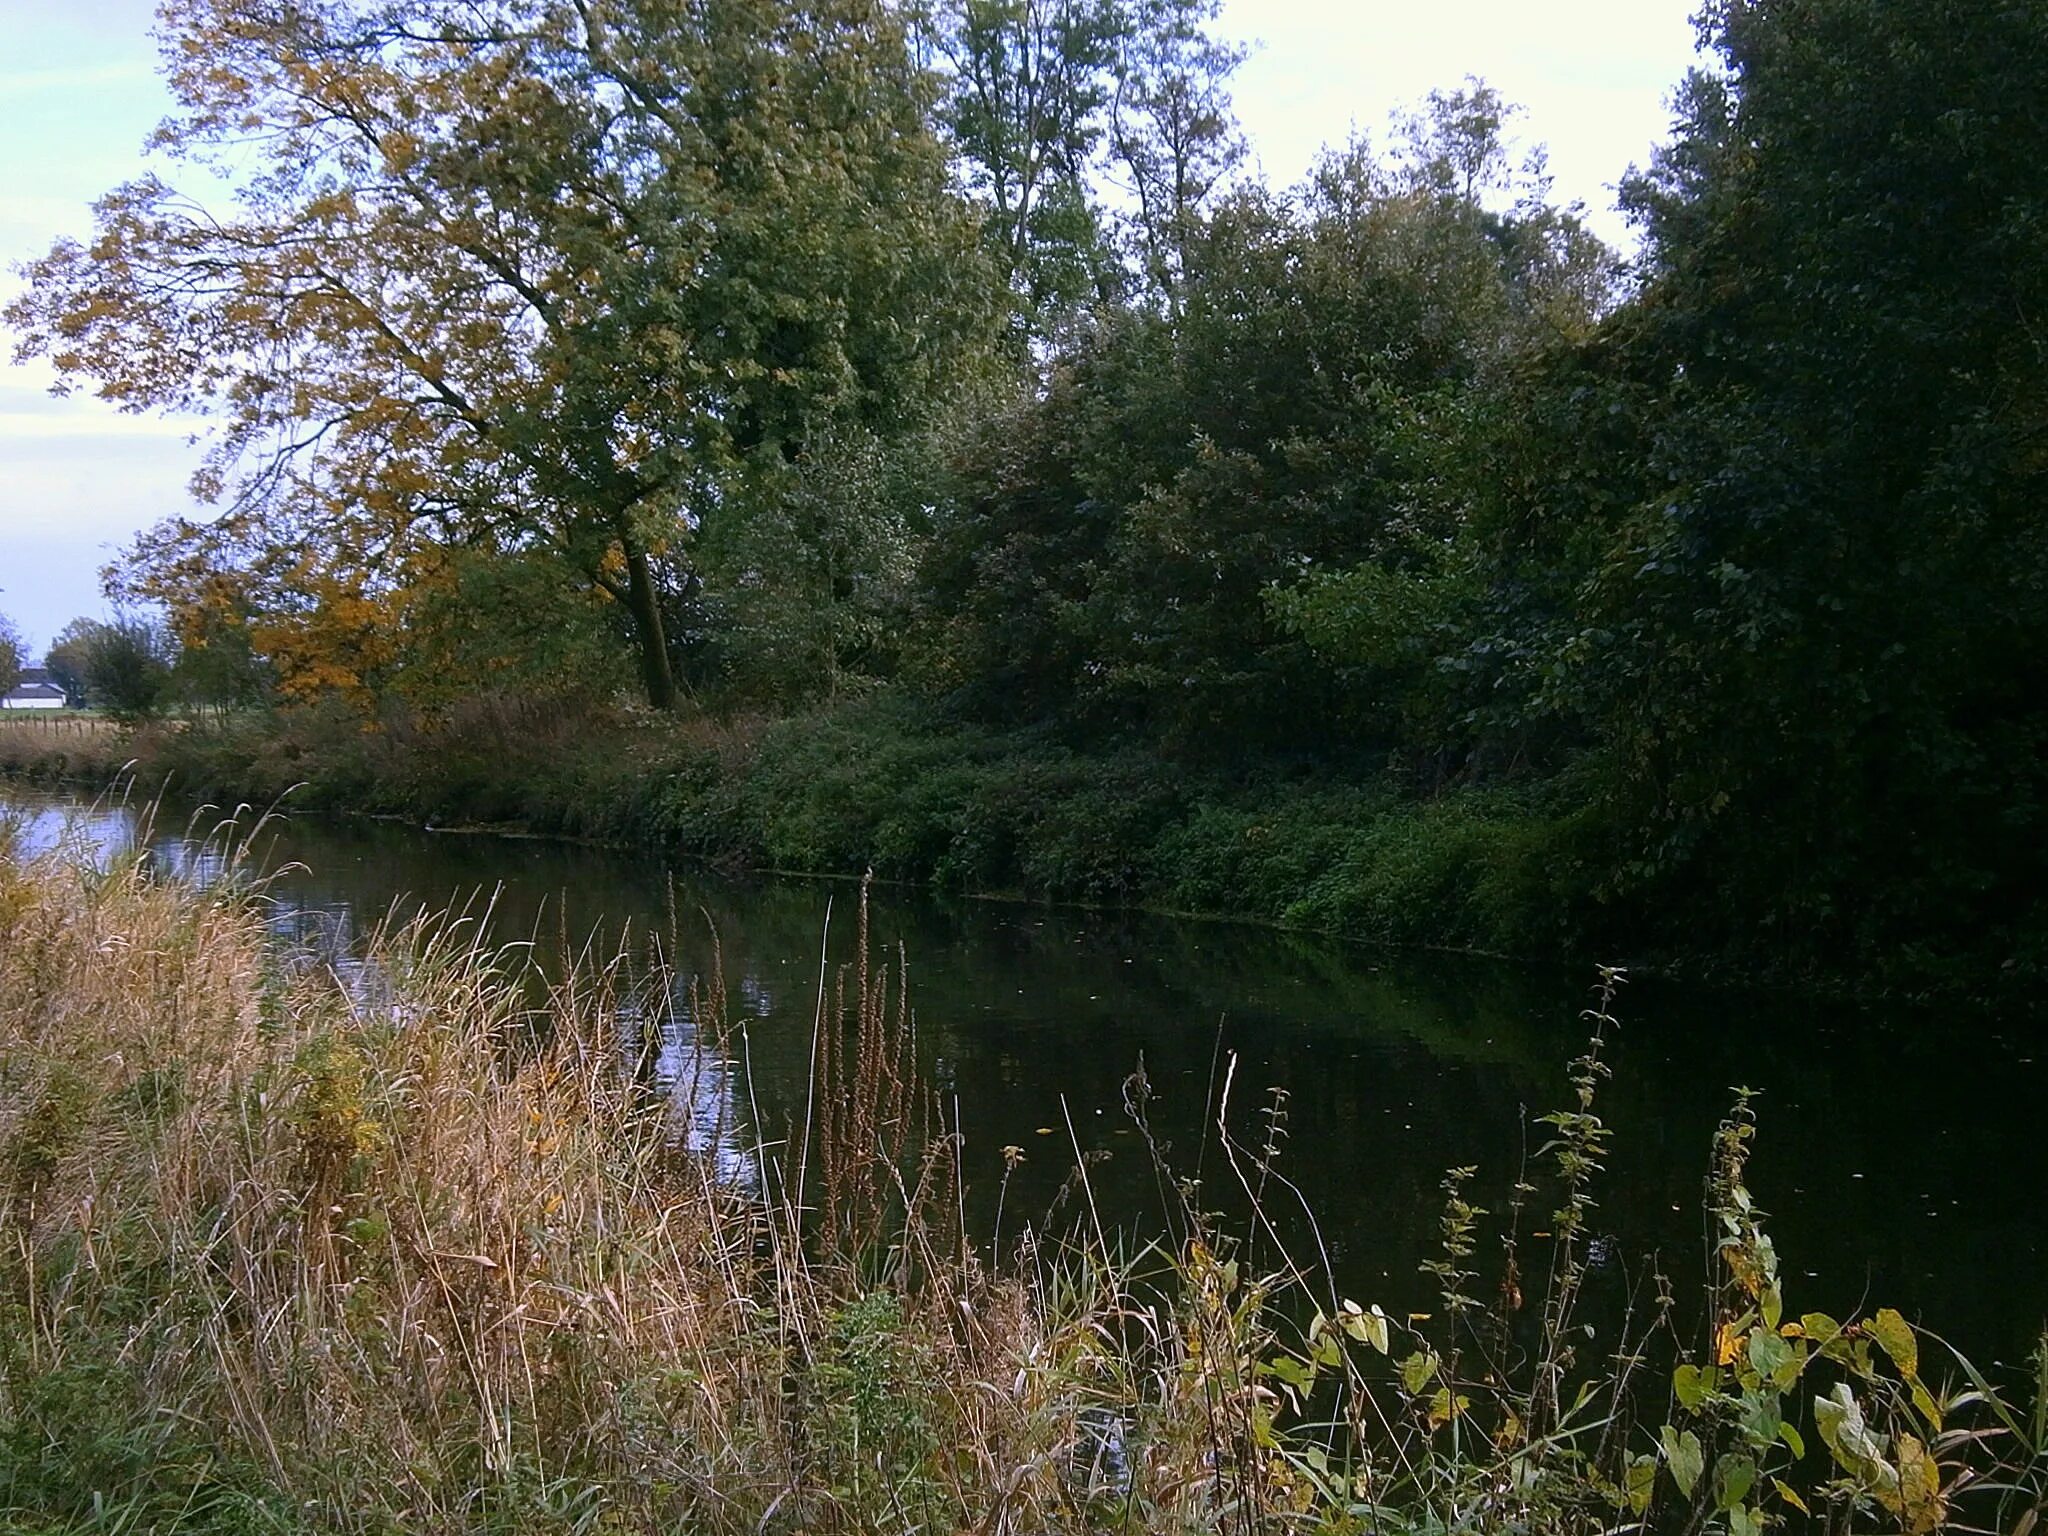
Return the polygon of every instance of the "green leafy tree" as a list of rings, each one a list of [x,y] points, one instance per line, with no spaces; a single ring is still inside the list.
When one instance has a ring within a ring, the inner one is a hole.
[[[44,664],[54,681],[65,690],[67,697],[74,706],[87,708],[92,702],[87,686],[87,650],[89,641],[98,621],[80,617],[71,621],[60,630],[46,653]]]
[[[387,690],[430,717],[473,697],[512,694],[526,697],[607,700],[631,688],[631,670],[617,641],[618,607],[566,574],[559,563],[539,553],[451,550],[409,587]]]
[[[1324,653],[1320,643],[1357,625],[1308,624],[1272,595],[1371,563],[1354,596],[1378,602],[1388,577],[1431,585],[1409,607],[1450,620],[1475,459],[1467,450],[1479,404],[1503,387],[1514,357],[1565,327],[1591,329],[1598,287],[1574,268],[1611,273],[1611,257],[1535,188],[1498,214],[1453,189],[1421,187],[1404,165],[1356,146],[1328,158],[1294,199],[1247,188],[1223,200],[1194,226],[1177,313],[1135,311],[1106,322],[1065,356],[1042,400],[1022,404],[988,433],[966,494],[948,509],[926,569],[936,645],[953,654],[956,685],[994,711],[1085,720],[1105,729],[1142,729],[1179,744],[1232,755],[1247,743],[1385,754],[1420,705],[1415,677],[1429,656],[1403,657],[1400,679],[1372,674],[1382,660]]]
[[[1113,0],[937,0],[917,7],[918,35],[945,82],[938,116],[968,184],[981,203],[986,241],[1012,291],[1019,326],[1027,340],[1040,341],[1058,332],[1078,308],[1114,297],[1119,278],[1094,177],[1122,22]]]
[[[186,563],[282,565],[306,584],[375,593],[397,555],[421,543],[543,553],[624,609],[650,703],[671,707],[679,696],[661,605],[662,563],[688,570],[689,547],[754,461],[797,457],[824,420],[888,429],[934,390],[988,317],[987,291],[970,224],[947,191],[944,154],[925,126],[926,87],[890,11],[863,0],[332,0],[253,8],[239,0],[171,0],[162,16],[176,111],[153,142],[172,158],[227,170],[234,207],[213,209],[151,175],[113,191],[98,203],[93,240],[61,243],[29,269],[29,290],[8,309],[21,347],[129,409],[199,411],[221,421],[199,490],[227,502],[218,519],[170,523],[140,545],[132,588],[148,596],[152,572]]]
[[[252,625],[248,613],[211,609],[195,615],[184,615],[171,677],[171,691],[184,704],[196,711],[209,711],[219,718],[267,703],[272,691],[271,669],[255,649]]]
[[[1643,293],[1602,338],[1593,398],[1629,417],[1632,447],[1610,430],[1591,439],[1627,452],[1576,468],[1570,483],[1599,486],[1599,540],[1556,662],[1561,692],[1591,721],[1613,771],[1614,814],[1629,830],[1631,883],[1682,904],[1704,885],[1737,924],[1774,923],[1803,954],[1887,953],[1961,927],[2023,935],[2041,888],[2048,729],[2048,521],[2048,333],[2032,320],[2048,300],[2048,120],[2019,108],[2048,73],[2048,13],[1990,0],[1920,8],[1863,0],[1762,0],[1710,8],[1703,24],[1723,66],[1688,81],[1675,140],[1628,189],[1647,238]]]
[[[1171,308],[1177,308],[1190,246],[1210,197],[1243,160],[1246,146],[1232,109],[1229,81],[1248,55],[1246,47],[1217,38],[1210,29],[1220,11],[1217,0],[1128,0],[1119,30],[1110,113],[1110,146],[1136,211],[1129,221],[1140,270],[1148,287]]]
[[[79,635],[86,693],[94,706],[119,719],[142,720],[160,713],[173,699],[173,678],[179,650],[165,625],[142,617],[121,615],[110,621],[89,621]]]
[[[0,695],[10,691],[15,687],[21,675],[24,646],[20,631],[6,615],[0,613]]]
[[[942,476],[943,433],[935,430],[888,439],[861,431],[819,440],[760,502],[726,521],[720,536],[702,550],[714,614],[718,672],[730,698],[790,705],[864,689],[894,672],[919,557],[929,533],[928,511]]]

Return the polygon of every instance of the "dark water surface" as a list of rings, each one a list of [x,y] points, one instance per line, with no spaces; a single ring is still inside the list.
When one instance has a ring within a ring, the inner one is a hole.
[[[1102,1219],[1141,1237],[1163,1228],[1161,1184],[1123,1108],[1124,1083],[1142,1058],[1153,1089],[1152,1126],[1180,1175],[1200,1173],[1206,1198],[1229,1207],[1236,1183],[1209,1133],[1215,1090],[1234,1055],[1231,1124],[1253,1146],[1269,1088],[1286,1090],[1286,1139],[1278,1167],[1307,1197],[1345,1291],[1393,1310],[1428,1309],[1433,1288],[1415,1270],[1433,1251],[1445,1168],[1474,1165],[1476,1199],[1497,1210],[1544,1129],[1533,1118],[1567,1102],[1566,1063],[1582,1049],[1593,968],[1545,970],[1438,954],[1401,954],[1245,926],[932,898],[878,887],[871,921],[878,944],[904,947],[925,1070],[961,1117],[968,1216],[989,1238],[1008,1145],[1025,1151],[1004,1198],[1003,1233],[1047,1219],[1074,1164],[1067,1121],[1086,1152]],[[1699,1203],[1711,1136],[1738,1083],[1759,1090],[1760,1131],[1750,1181],[1782,1255],[1791,1312],[1894,1305],[1981,1358],[2018,1361],[2048,1315],[2048,1067],[2033,1025],[1977,1012],[1826,1006],[1759,995],[1718,994],[1643,981],[1623,989],[1599,1111],[1616,1137],[1593,1224],[1619,1257],[1602,1283],[1616,1296],[1652,1254],[1687,1294],[1707,1271]],[[834,962],[852,953],[858,889],[848,883],[723,878],[656,859],[530,840],[297,818],[266,833],[259,861],[284,870],[269,886],[278,930],[345,958],[380,921],[453,905],[489,910],[492,936],[554,953],[564,937],[609,953],[621,930],[665,934],[675,911],[684,980],[713,966],[712,924],[734,1018],[744,1017],[752,1072],[692,1036],[687,1006],[663,1010],[659,1059],[687,1135],[712,1140],[737,1176],[801,1114],[828,901]],[[59,838],[68,816],[99,846],[135,840],[136,816],[2,791],[27,815],[32,846]],[[166,812],[149,840],[170,863],[206,875],[215,856]]]

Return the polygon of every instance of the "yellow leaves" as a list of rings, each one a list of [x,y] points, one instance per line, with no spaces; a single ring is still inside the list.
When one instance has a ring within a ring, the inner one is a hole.
[[[307,220],[329,223],[339,223],[353,221],[359,215],[359,206],[352,191],[343,189],[322,194],[311,199],[304,207],[303,214]]]
[[[1723,1366],[1733,1366],[1743,1356],[1748,1331],[1737,1319],[1722,1322],[1717,1332],[1715,1350],[1716,1364]]]
[[[417,161],[421,147],[419,137],[403,128],[390,130],[382,137],[381,146],[387,171],[393,174],[404,174]]]
[[[1939,1468],[1934,1458],[1923,1443],[1911,1435],[1902,1434],[1898,1437],[1897,1466],[1899,1479],[1897,1508],[1893,1512],[1901,1517],[1912,1536],[1925,1536],[1943,1524],[1947,1510],[1946,1500],[1941,1488]]]
[[[1426,1414],[1427,1422],[1432,1429],[1440,1428],[1468,1411],[1471,1405],[1469,1397],[1463,1394],[1453,1394],[1448,1387],[1440,1387],[1430,1396]]]
[[[281,694],[303,700],[338,695],[359,708],[369,708],[374,674],[394,661],[400,644],[400,622],[406,598],[402,590],[371,589],[362,572],[323,564],[310,554],[300,557],[286,576],[286,586],[298,600],[289,610],[261,615],[251,625],[251,642],[273,664]]]

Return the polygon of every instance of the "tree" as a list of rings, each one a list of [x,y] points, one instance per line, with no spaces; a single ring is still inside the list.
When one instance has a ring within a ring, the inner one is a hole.
[[[60,630],[46,653],[44,664],[54,682],[64,689],[68,699],[74,707],[89,707],[92,701],[87,686],[87,646],[97,621],[77,617]]]
[[[1687,81],[1672,144],[1624,189],[1647,235],[1642,290],[1553,393],[1565,448],[1526,520],[1577,519],[1584,558],[1572,622],[1548,661],[1556,687],[1601,740],[1627,864],[1620,885],[1777,929],[1810,952],[1894,954],[1956,928],[2038,935],[2048,701],[2048,335],[2036,319],[2048,303],[2048,119],[2019,108],[2048,76],[2048,12],[1999,0],[1902,7],[1881,0],[1754,0],[1708,7],[1703,27],[1722,64]]]
[[[178,660],[177,645],[163,624],[131,615],[119,615],[111,621],[75,620],[61,633],[52,655],[61,654],[64,668],[76,667],[78,680],[91,705],[120,719],[137,720],[156,715],[171,699],[173,670]]]
[[[1131,0],[1119,34],[1111,112],[1110,142],[1135,204],[1134,242],[1146,283],[1174,309],[1177,305],[1187,257],[1201,211],[1217,187],[1242,161],[1246,147],[1232,111],[1228,82],[1248,55],[1245,47],[1214,38],[1207,29],[1219,12],[1218,0]]]
[[[162,16],[176,113],[153,142],[178,160],[221,167],[235,184],[233,210],[221,212],[149,176],[102,198],[91,243],[63,242],[29,268],[29,290],[8,309],[21,347],[128,409],[201,411],[223,422],[197,488],[226,507],[212,522],[173,521],[138,548],[134,590],[179,564],[264,565],[374,599],[418,547],[492,548],[550,558],[625,609],[649,702],[670,708],[678,693],[662,616],[660,562],[687,566],[689,545],[756,465],[796,457],[824,420],[888,429],[913,412],[978,336],[989,306],[969,223],[947,192],[944,155],[924,125],[925,87],[890,11],[870,0],[313,0],[170,0]]]
[[[1091,174],[1100,143],[1120,23],[1114,0],[940,0],[917,7],[919,38],[941,68],[944,87],[939,116],[970,188],[982,199],[985,238],[1011,290],[1025,339],[1040,342],[1054,334],[1077,307],[1114,296],[1115,262]]]
[[[1392,669],[1371,625],[1273,600],[1276,592],[1370,564],[1354,584],[1322,588],[1326,605],[1381,604],[1393,589],[1432,631],[1410,638],[1429,646],[1471,586],[1456,564],[1472,486],[1486,468],[1468,449],[1480,403],[1499,390],[1516,355],[1567,330],[1583,335],[1597,313],[1579,265],[1612,270],[1598,242],[1518,180],[1515,206],[1499,213],[1477,205],[1462,186],[1419,186],[1404,164],[1356,146],[1330,156],[1294,197],[1238,188],[1190,227],[1184,278],[1172,312],[1146,307],[1107,318],[1060,356],[1044,392],[993,424],[924,564],[935,675],[990,712],[1148,731],[1178,745],[1235,753],[1250,739],[1272,749],[1355,750],[1381,760],[1408,717],[1444,695],[1421,677],[1435,658],[1404,653]],[[1342,654],[1371,631],[1372,655]]]
[[[0,695],[11,691],[19,681],[24,654],[24,643],[19,630],[7,615],[0,614]]]

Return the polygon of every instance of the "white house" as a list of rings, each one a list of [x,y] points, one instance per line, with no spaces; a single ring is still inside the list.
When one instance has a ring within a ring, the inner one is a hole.
[[[64,708],[68,700],[64,690],[51,681],[46,670],[41,668],[27,668],[22,670],[19,680],[13,689],[0,698],[0,709],[31,709],[52,710]]]

